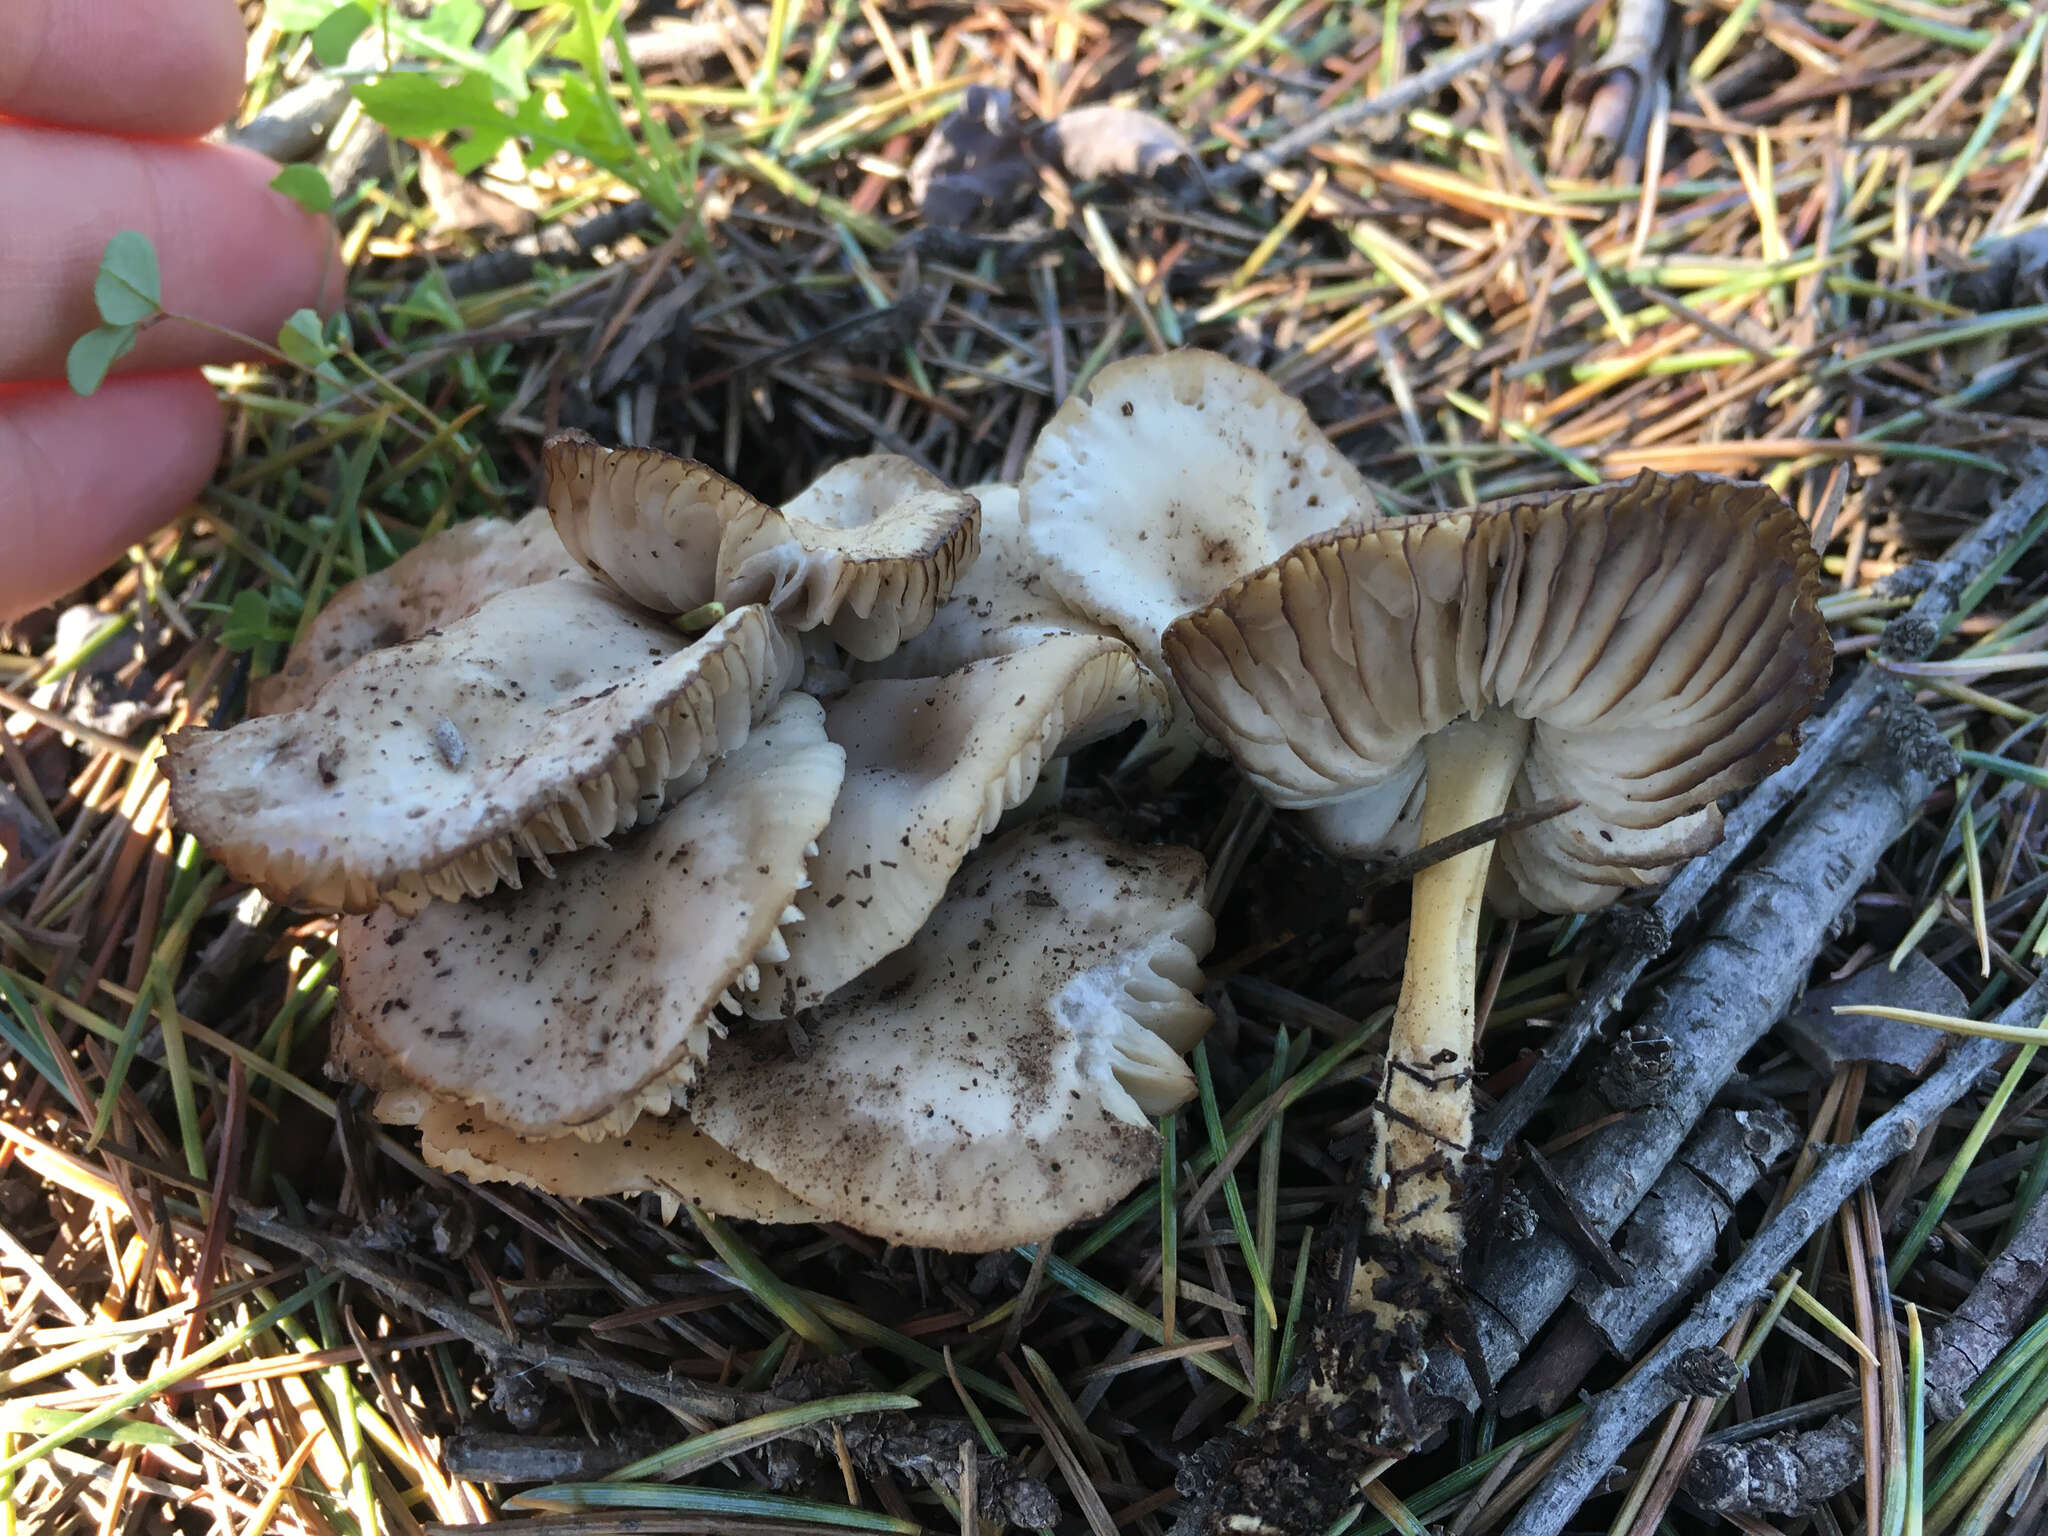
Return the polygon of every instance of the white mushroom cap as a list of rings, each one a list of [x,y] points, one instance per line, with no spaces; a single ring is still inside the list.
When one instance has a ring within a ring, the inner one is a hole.
[[[1315,537],[1170,626],[1164,645],[1177,683],[1199,719],[1277,805],[1333,807],[1331,819],[1368,823],[1421,774],[1422,740],[1458,718],[1501,712],[1533,723],[1528,748],[1506,808],[1511,812],[1563,797],[1581,806],[1498,840],[1495,897],[1516,893],[1533,910],[1592,910],[1633,886],[1658,883],[1674,864],[1719,841],[1718,796],[1758,779],[1794,753],[1797,727],[1825,686],[1832,650],[1817,605],[1818,563],[1805,525],[1768,488],[1696,476],[1641,474],[1631,481]],[[1370,813],[1345,798],[1373,790]]]
[[[754,497],[705,464],[649,449],[608,449],[580,430],[550,436],[543,448],[545,501],[562,544],[591,574],[652,611],[680,616],[721,598],[719,549],[729,527],[773,513]]]
[[[1020,493],[1015,486],[993,482],[969,488],[981,508],[979,557],[956,581],[950,600],[940,606],[930,626],[879,661],[859,664],[858,678],[940,677],[977,661],[1019,650],[1056,634],[1109,635],[1109,627],[1081,615],[1053,591],[1020,520]]]
[[[337,1009],[330,1015],[326,1075],[339,1082],[360,1084],[377,1095],[378,1117],[392,1123],[414,1124],[432,1098],[426,1091],[410,1081],[378,1044],[363,1034],[345,1009]]]
[[[577,566],[556,535],[545,507],[535,509],[517,520],[478,519],[448,528],[430,537],[383,570],[354,580],[331,598],[292,647],[283,668],[251,686],[251,713],[272,715],[303,707],[328,680],[368,652],[398,644],[460,619],[496,593],[570,573]]]
[[[797,648],[764,609],[738,609],[692,645],[579,574],[504,592],[449,628],[360,658],[299,710],[245,722],[226,732],[182,731],[169,741],[168,770],[176,818],[232,873],[288,906],[362,912],[384,901],[414,911],[432,898],[457,899],[519,882],[518,862],[590,846],[651,815],[696,778],[711,757],[735,746],[795,677]]]
[[[722,575],[739,601],[763,601],[799,630],[821,626],[852,656],[869,661],[890,654],[903,640],[923,632],[978,553],[979,504],[898,455],[873,455],[836,464],[773,518],[764,518],[750,535],[736,527],[723,553]]]
[[[764,504],[704,465],[643,448],[605,449],[581,433],[563,433],[546,444],[547,498],[563,542],[592,573],[648,608],[675,616],[715,600],[729,607],[760,602],[797,630],[824,627],[834,641],[856,656],[875,659],[924,628],[977,552],[978,509],[972,496],[951,489],[904,458],[876,455],[837,465],[783,511]]]
[[[549,1139],[527,1138],[489,1120],[477,1108],[438,1096],[406,1078],[388,1056],[355,1028],[347,1010],[337,1010],[330,1023],[329,1075],[373,1090],[372,1113],[385,1124],[419,1127],[422,1156],[430,1166],[480,1181],[508,1182],[574,1199],[652,1192],[662,1200],[665,1220],[686,1204],[720,1215],[771,1223],[807,1222],[822,1219],[811,1208],[705,1135],[677,1108],[662,1117],[643,1116],[614,1136],[595,1142],[573,1134]]]
[[[1010,835],[966,863],[953,890],[911,944],[806,1017],[807,1048],[793,1049],[784,1031],[756,1030],[715,1049],[697,1087],[691,1114],[707,1133],[832,1219],[886,1240],[974,1253],[1048,1238],[1073,1222],[1101,1214],[1153,1171],[1160,1143],[1148,1120],[1193,1097],[1194,1079],[1179,1054],[1205,1031],[1209,1016],[1194,994],[1214,927],[1200,903],[1203,867],[1192,850],[1122,846],[1084,822],[1055,818]]]
[[[1156,671],[1160,669],[1159,637],[1170,622],[1313,533],[1376,514],[1368,484],[1312,422],[1305,409],[1262,375],[1208,351],[1186,350],[1116,362],[1098,373],[1087,394],[1069,398],[1039,435],[1020,483],[1023,525],[1052,588],[1074,608],[1120,632]]]
[[[662,1118],[643,1117],[618,1135],[594,1142],[573,1136],[542,1140],[522,1138],[467,1108],[437,1099],[417,1119],[423,1156],[428,1165],[478,1181],[508,1182],[565,1197],[582,1199],[650,1192],[660,1197],[667,1220],[684,1204],[718,1215],[766,1223],[805,1223],[822,1219],[817,1211],[699,1130],[681,1110]]]
[[[1163,712],[1163,689],[1121,642],[1109,637],[1056,635],[1018,653],[981,660],[945,678],[873,681],[857,685],[828,706],[826,732],[847,750],[847,779],[810,869],[814,884],[796,899],[805,921],[786,935],[788,957],[762,966],[760,985],[745,1001],[756,1017],[786,1016],[821,1000],[911,939],[935,907],[962,860],[1035,785],[1043,762],[1063,745],[1099,737]]]
[[[409,919],[389,909],[342,923],[342,1001],[351,1032],[413,1085],[469,1107],[516,1136],[611,1135],[644,1112],[666,1113],[692,1078],[714,1028],[713,1010],[765,950],[779,952],[778,928],[792,919],[790,901],[802,882],[807,849],[826,823],[844,771],[844,752],[825,739],[821,706],[801,694],[786,696],[745,744],[718,761],[692,795],[609,851],[564,860],[555,879],[476,901],[434,904]]]

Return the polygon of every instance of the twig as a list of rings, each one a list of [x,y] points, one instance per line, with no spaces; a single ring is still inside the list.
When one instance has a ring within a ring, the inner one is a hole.
[[[1630,1218],[1616,1246],[1630,1268],[1625,1283],[1608,1286],[1589,1276],[1576,1287],[1571,1315],[1548,1333],[1496,1405],[1505,1417],[1532,1405],[1547,1416],[1572,1397],[1596,1362],[1608,1352],[1623,1360],[1632,1359],[1690,1292],[1711,1263],[1720,1234],[1734,1214],[1734,1205],[1800,1137],[1790,1117],[1774,1107],[1762,1110],[1716,1109],[1709,1113]]]
[[[1673,1042],[1667,1095],[1577,1143],[1560,1158],[1560,1171],[1590,1222],[1603,1233],[1614,1233],[1658,1178],[1743,1056],[1781,1016],[1805,979],[1832,923],[1870,878],[1882,853],[1913,823],[1922,800],[1954,771],[1952,751],[1927,715],[1893,691],[1882,701],[1855,757],[1830,772],[1757,862],[1734,878],[1720,914],[1643,1015],[1641,1027]],[[1568,1296],[1580,1273],[1573,1250],[1554,1232],[1539,1229],[1531,1238],[1498,1246],[1474,1284],[1474,1316],[1490,1378],[1499,1381]],[[1434,1354],[1428,1382],[1432,1392],[1473,1401],[1461,1361]]]
[[[223,142],[253,150],[283,164],[303,160],[317,153],[345,112],[351,100],[348,81],[334,73],[325,72],[281,95],[247,124],[221,132]]]
[[[442,275],[450,293],[457,298],[504,287],[527,279],[537,259],[581,260],[599,249],[645,229],[657,221],[656,209],[638,198],[569,225],[553,225],[516,238],[504,246],[444,268]]]
[[[1987,1268],[1968,1298],[1935,1334],[1925,1364],[1926,1399],[1935,1417],[1947,1421],[1961,1412],[1964,1394],[2029,1319],[2048,1284],[2048,1195],[2038,1198],[2001,1255]],[[2038,1017],[2021,1021],[2036,1024]]]
[[[239,899],[227,925],[205,946],[192,970],[180,984],[175,1001],[182,1017],[211,1023],[250,967],[260,964],[286,926],[287,914],[253,887]]]
[[[1620,923],[1615,949],[1529,1071],[1494,1111],[1480,1148],[1483,1159],[1494,1161],[1531,1119],[1585,1045],[1616,1010],[1645,969],[1667,949],[1675,933],[1763,830],[1838,754],[1877,699],[1886,682],[1878,669],[1865,667],[1808,735],[1797,758],[1752,791],[1727,818],[1722,843],[1682,868],[1651,907]],[[1883,654],[1892,659],[1918,659],[1933,650],[1962,593],[2048,508],[2048,454],[2037,451],[2021,462],[2025,479],[1936,564],[1911,609],[1892,620],[1885,630]]]
[[[130,763],[139,763],[144,755],[145,749],[21,697],[4,688],[0,688],[0,708],[19,712],[37,723],[68,736],[95,750],[112,754]]]
[[[474,1482],[533,1483],[595,1480],[673,1445],[673,1435],[618,1436],[606,1441],[594,1441],[586,1436],[550,1436],[467,1430],[451,1435],[443,1442],[444,1469],[449,1476]]]
[[[1745,1308],[1764,1294],[1773,1280],[1869,1177],[1902,1154],[2011,1047],[2002,1042],[1973,1038],[1958,1042],[1941,1068],[1897,1106],[1879,1118],[1845,1149],[1825,1151],[1805,1185],[1763,1229],[1682,1326],[1672,1332],[1623,1384],[1593,1399],[1589,1413],[1556,1465],[1520,1510],[1505,1536],[1556,1536],[1637,1434],[1681,1395],[1671,1371],[1688,1350],[1715,1347]],[[2016,1026],[2037,1024],[2048,1001],[2048,981],[2037,981],[2001,1015],[2001,1022]]]
[[[1373,871],[1360,888],[1365,892],[1407,884],[1417,873],[1468,851],[1580,808],[1581,801],[1569,798],[1555,798],[1489,818],[1434,841]]]
[[[1372,118],[1399,114],[1428,99],[1465,73],[1485,67],[1501,56],[1574,19],[1591,7],[1592,0],[1549,0],[1501,35],[1452,54],[1380,94],[1323,112],[1265,147],[1210,175],[1211,186],[1230,187],[1275,170],[1302,151]]]
[[[676,1410],[728,1423],[739,1416],[754,1399],[740,1393],[691,1386],[676,1378],[657,1374],[583,1350],[515,1339],[428,1285],[412,1280],[356,1243],[303,1230],[263,1210],[236,1201],[234,1218],[244,1230],[299,1254],[318,1267],[347,1274],[391,1300],[437,1322],[493,1358],[514,1360],[610,1390],[622,1391]]]
[[[1633,1269],[1626,1287],[1581,1286],[1580,1295],[1587,1317],[1621,1358],[1632,1358],[1713,1258],[1717,1238],[1733,1214],[1732,1205],[1799,1141],[1799,1130],[1782,1111],[1772,1108],[1759,1111],[1727,1109],[1712,1111],[1630,1220],[1622,1248]]]

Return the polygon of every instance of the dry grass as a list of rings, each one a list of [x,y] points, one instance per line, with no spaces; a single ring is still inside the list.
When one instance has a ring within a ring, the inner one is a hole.
[[[766,8],[698,7],[704,48],[619,92],[636,139],[605,164],[566,155],[506,178],[501,205],[466,207],[369,125],[337,129],[352,338],[327,375],[230,370],[234,449],[205,501],[86,594],[97,628],[27,619],[0,649],[0,1463],[9,1531],[389,1531],[515,1517],[535,1534],[621,1528],[602,1495],[568,1491],[512,1508],[513,1483],[585,1484],[649,1455],[609,1496],[640,1531],[967,1530],[945,1417],[1055,1491],[1066,1531],[1165,1530],[1177,1458],[1271,1399],[1327,1286],[1313,1240],[1331,1227],[1400,950],[1401,901],[1319,856],[1205,763],[1163,788],[1096,753],[1069,789],[1126,829],[1200,844],[1225,871],[1214,972],[1221,1020],[1162,1185],[1049,1250],[973,1260],[888,1249],[842,1230],[661,1223],[639,1202],[567,1203],[438,1175],[319,1072],[332,989],[331,925],[251,903],[167,823],[161,733],[229,718],[326,596],[453,520],[528,506],[538,436],[565,425],[700,456],[772,499],[840,457],[884,447],[963,483],[1010,476],[1054,406],[1113,357],[1185,343],[1218,347],[1284,382],[1407,510],[1658,468],[1766,477],[1814,526],[1845,677],[1904,603],[1882,580],[1978,520],[2042,430],[2048,283],[1993,248],[2033,229],[2048,157],[2038,84],[2044,23],[2019,3],[1591,4],[1565,32],[1248,176],[1243,155],[1480,37],[1460,6],[1296,0],[1250,9],[1123,0],[898,8],[779,0]],[[1627,1536],[1711,1528],[1677,1493],[1690,1448],[1847,1411],[1868,1425],[1867,1477],[1803,1520],[1743,1516],[1746,1532],[2040,1532],[2048,1338],[2027,1334],[1956,1426],[1923,1431],[1905,1302],[1931,1325],[1960,1302],[2048,1184],[2047,1081],[2028,1048],[1847,1205],[1735,1337],[1751,1371],[1732,1395],[1680,1404],[1576,1522]],[[2033,528],[1911,685],[1966,758],[1827,943],[1816,980],[1919,951],[1987,1017],[2032,983],[2047,947],[2048,587]],[[921,229],[904,170],[971,83],[1004,83],[1036,115],[1115,93],[1182,126],[1215,176],[1206,196],[1068,185],[1047,169],[1023,221],[963,235]],[[1463,1421],[1440,1451],[1388,1469],[1347,1529],[1497,1532],[1536,1486],[1582,1409]],[[1548,921],[1495,932],[1486,1092],[1504,1093],[1602,955],[1601,926]],[[1900,1089],[1858,1065],[1818,1075],[1769,1038],[1745,1063],[1747,1095],[1783,1106],[1813,1144],[1848,1139]],[[474,262],[486,214],[551,230],[604,211],[612,238],[548,262]],[[250,113],[314,66],[251,9],[260,56]],[[1780,1165],[1740,1207],[1723,1262],[1812,1162]],[[1552,1147],[1581,1133],[1566,1091],[1532,1132]],[[853,1417],[879,1391],[918,1402],[908,1424]],[[1629,1363],[1594,1358],[1584,1383],[1613,1382]]]

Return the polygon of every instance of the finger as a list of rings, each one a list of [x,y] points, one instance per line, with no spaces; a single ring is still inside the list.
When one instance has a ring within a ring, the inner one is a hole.
[[[222,437],[222,411],[214,391],[197,372],[111,380],[92,398],[79,398],[60,386],[0,390],[0,622],[19,616],[82,585],[126,549],[178,514],[206,484],[216,466]]]
[[[234,0],[0,0],[0,115],[114,132],[174,136],[201,135],[233,115],[243,84],[246,39]]]
[[[337,303],[342,277],[331,223],[267,187],[278,167],[259,155],[223,146],[122,140],[62,130],[0,124],[0,379],[62,378],[65,353],[79,335],[99,324],[91,289],[107,239],[123,229],[138,229],[152,240],[160,260],[164,307],[268,341],[294,309]],[[230,359],[243,353],[232,340],[168,320],[145,330],[127,367],[140,372]]]

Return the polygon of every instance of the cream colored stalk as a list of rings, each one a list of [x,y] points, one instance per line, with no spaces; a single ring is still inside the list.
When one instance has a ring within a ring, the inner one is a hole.
[[[1453,1304],[1464,1235],[1461,1164],[1471,1144],[1477,928],[1494,846],[1490,843],[1432,865],[1416,876],[1401,995],[1393,1019],[1382,1089],[1376,1106],[1367,1251],[1356,1268],[1349,1305],[1384,1324],[1420,1305],[1438,1313]],[[1478,720],[1458,720],[1429,738],[1421,839],[1425,845],[1502,814],[1526,752],[1530,725],[1506,711],[1492,711]]]

